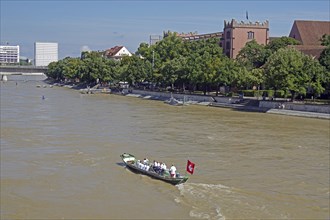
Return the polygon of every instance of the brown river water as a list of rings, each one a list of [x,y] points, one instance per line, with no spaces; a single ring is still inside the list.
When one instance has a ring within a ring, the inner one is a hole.
[[[87,95],[71,89],[58,87],[37,88],[36,85],[44,85],[39,81],[15,82],[9,81],[1,84],[1,219],[325,219],[329,219],[329,156],[330,120],[248,112],[219,108],[194,105],[179,107],[171,106],[162,102],[115,95]],[[175,164],[181,174],[185,174],[187,158],[196,164],[195,171],[186,184],[175,186],[131,172],[124,167],[119,155],[125,152],[130,153],[142,159],[145,157]]]

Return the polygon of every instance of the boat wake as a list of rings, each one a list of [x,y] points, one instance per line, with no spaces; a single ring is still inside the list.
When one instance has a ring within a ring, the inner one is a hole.
[[[222,195],[230,193],[231,189],[228,187],[220,184],[216,184],[190,183],[184,183],[186,184],[181,184],[177,186],[180,192],[180,197],[176,197],[175,200],[177,202],[191,207],[190,216],[194,218],[203,219],[210,219],[225,220],[225,216],[221,212],[220,200]]]
[[[190,216],[199,219],[212,219],[223,220],[227,218],[234,219],[293,219],[287,211],[283,210],[282,203],[282,196],[270,195],[266,192],[248,190],[225,186],[220,184],[187,183],[176,186],[180,192],[174,201],[190,209]],[[274,200],[279,200],[279,203],[270,205],[270,201],[274,203]]]

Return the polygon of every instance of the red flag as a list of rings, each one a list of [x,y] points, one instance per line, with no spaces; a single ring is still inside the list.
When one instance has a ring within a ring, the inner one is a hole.
[[[196,164],[192,163],[189,159],[187,162],[187,167],[186,168],[187,172],[190,172],[188,173],[193,174],[195,165]]]

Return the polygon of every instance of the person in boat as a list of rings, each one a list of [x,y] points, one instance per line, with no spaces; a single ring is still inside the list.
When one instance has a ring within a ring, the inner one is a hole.
[[[150,165],[144,161],[147,159],[145,158],[143,162],[142,161],[142,164],[140,160],[137,161],[136,166],[141,169],[144,170],[149,171],[150,167]]]
[[[170,168],[170,174],[172,178],[175,178],[176,176],[176,168],[172,163],[172,166]]]
[[[149,164],[149,160],[146,158],[144,158],[143,163],[144,164],[146,165]]]
[[[161,161],[160,168],[160,174],[163,175],[167,168],[166,164],[162,162]]]
[[[139,168],[143,167],[141,166],[142,164],[139,159],[138,161],[137,159],[136,166]]]
[[[160,173],[161,169],[160,168],[160,163],[154,160],[153,168],[156,173]]]

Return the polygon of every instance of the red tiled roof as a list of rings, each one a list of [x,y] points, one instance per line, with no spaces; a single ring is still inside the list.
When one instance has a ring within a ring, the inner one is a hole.
[[[311,45],[290,45],[289,47],[295,48],[296,50],[300,51],[305,54],[308,55],[309,55],[317,59],[321,56],[320,55],[325,48],[326,48],[325,46]]]
[[[328,21],[313,21],[295,20],[293,25],[289,36],[298,40],[304,45],[319,45],[321,44],[320,40],[324,34],[330,35],[330,22]]]
[[[124,46],[116,46],[114,47],[109,49],[105,51],[104,55],[107,57],[112,57],[116,55],[123,47]]]

